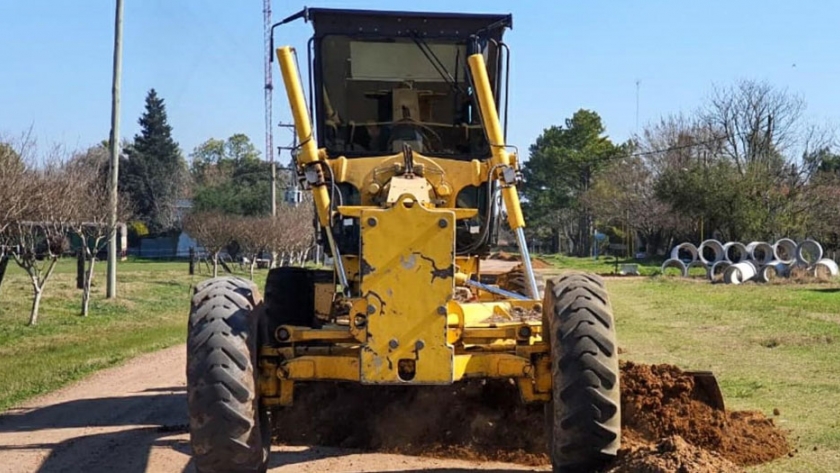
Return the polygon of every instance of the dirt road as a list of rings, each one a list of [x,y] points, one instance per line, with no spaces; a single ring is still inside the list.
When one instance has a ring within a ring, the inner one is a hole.
[[[0,415],[0,471],[12,473],[33,472],[125,472],[191,472],[188,437],[186,433],[185,346],[178,346],[163,351],[141,356],[120,367],[102,371],[81,382],[8,411]],[[497,463],[483,463],[372,453],[321,447],[273,447],[270,472],[464,472],[477,470],[501,472],[531,470],[526,467]]]

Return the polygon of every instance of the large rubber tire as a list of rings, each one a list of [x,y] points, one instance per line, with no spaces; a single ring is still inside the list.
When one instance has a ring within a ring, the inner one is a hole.
[[[531,297],[529,285],[523,265],[519,264],[509,271],[505,273],[500,274],[497,280],[497,285],[502,289],[524,295],[527,297]],[[537,299],[543,299],[545,288],[545,281],[541,274],[535,272],[535,276],[538,292]]]
[[[546,407],[549,447],[554,472],[585,472],[596,471],[614,458],[620,445],[621,426],[618,357],[614,321],[608,296],[602,280],[598,276],[576,273],[572,273],[548,281],[544,302],[543,325],[547,330],[545,334],[551,350],[552,382],[552,399]]]
[[[258,331],[260,323],[261,298],[256,287],[252,282],[232,277],[220,277],[204,281],[195,287],[191,307],[187,345],[187,388],[190,425],[190,439],[196,470],[200,473],[237,473],[266,472],[268,463],[270,442],[270,427],[266,411],[259,406],[257,377],[257,350],[260,344]]]

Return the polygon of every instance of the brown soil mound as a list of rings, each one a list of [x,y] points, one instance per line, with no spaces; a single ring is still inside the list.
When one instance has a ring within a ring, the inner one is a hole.
[[[275,441],[290,444],[312,444],[420,455],[504,461],[533,465],[546,464],[545,439],[542,427],[542,406],[521,404],[516,386],[504,381],[480,380],[439,387],[368,386],[325,383],[296,386],[295,407],[278,412],[273,418]]]
[[[790,449],[784,434],[775,427],[772,420],[760,413],[751,411],[725,412],[715,410],[700,400],[702,396],[695,392],[693,379],[671,365],[641,365],[628,362],[622,364],[622,426],[628,441],[638,440],[652,442],[678,434],[690,444],[719,453],[726,458],[740,465],[751,465],[765,462],[786,455]]]
[[[275,440],[280,443],[334,446],[410,454],[512,462],[531,465],[548,464],[542,405],[527,405],[520,402],[517,388],[511,382],[496,380],[473,380],[450,386],[385,386],[381,387],[334,383],[298,384],[294,408],[280,410],[274,417]],[[693,379],[675,367],[667,365],[641,365],[628,362],[621,364],[623,447],[611,472],[640,471],[644,472],[677,471],[693,473],[740,471],[734,465],[753,465],[786,455],[790,451],[785,437],[771,421],[758,412],[719,412],[702,402],[694,389]]]
[[[553,265],[552,265],[541,259],[537,258],[533,259],[532,260],[532,267],[535,269],[546,269],[553,268]]]
[[[701,449],[688,443],[678,435],[664,439],[659,444],[642,447],[630,452],[623,453],[613,468],[609,469],[607,473],[667,473],[680,472],[703,473],[734,473],[744,471],[740,467],[716,453]]]
[[[516,261],[520,261],[521,259],[519,255],[506,252],[503,251],[489,255],[489,259],[494,259],[498,260],[511,262]],[[536,269],[544,269],[551,268],[554,266],[549,263],[541,259],[532,257],[532,267]]]

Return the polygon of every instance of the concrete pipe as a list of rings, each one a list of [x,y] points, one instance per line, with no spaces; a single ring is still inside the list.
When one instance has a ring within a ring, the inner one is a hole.
[[[729,266],[724,272],[723,278],[725,283],[737,285],[750,280],[756,276],[756,267],[748,262],[743,262]]]
[[[699,268],[702,270],[702,277],[706,277],[708,273],[708,266],[700,261],[696,261],[686,265],[686,277],[693,277],[692,270]],[[697,274],[695,270],[695,275]]]
[[[755,262],[759,267],[770,263],[774,258],[774,252],[773,248],[769,243],[763,242],[752,242],[745,246],[750,259]]]
[[[685,263],[679,259],[672,258],[665,261],[661,268],[662,275],[666,275],[666,270],[670,268],[675,268],[679,270],[681,277],[687,277],[687,267]]]
[[[704,263],[709,266],[717,262],[725,259],[725,251],[722,243],[717,240],[709,239],[702,242],[698,249],[699,258]]]
[[[813,265],[823,258],[823,250],[820,244],[814,240],[808,239],[798,245],[795,253],[797,262],[810,266]]]
[[[795,241],[787,238],[783,238],[775,242],[773,246],[773,250],[775,259],[788,265],[793,264],[796,260],[796,253],[797,245]]]
[[[683,243],[674,247],[671,252],[671,259],[679,260],[687,264],[697,261],[698,257],[698,249],[694,244],[690,243]]]
[[[750,257],[746,249],[746,246],[739,242],[729,242],[723,245],[724,253],[724,260],[733,263],[738,263],[746,260]]]
[[[827,279],[831,278],[836,277],[840,274],[840,268],[838,268],[838,264],[833,260],[828,258],[823,258],[818,261],[814,266],[814,273],[815,277]]]
[[[722,279],[725,270],[732,264],[727,261],[720,261],[708,267],[707,275],[710,281],[714,282]]]
[[[768,283],[780,277],[788,277],[790,268],[788,264],[782,261],[775,260],[761,267],[756,278],[758,282]]]
[[[794,264],[790,265],[788,272],[788,277],[796,280],[800,280],[807,279],[813,275],[813,271],[814,267],[805,263],[797,261]]]

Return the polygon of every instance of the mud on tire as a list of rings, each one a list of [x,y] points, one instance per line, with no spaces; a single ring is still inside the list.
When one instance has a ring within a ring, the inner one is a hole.
[[[187,388],[190,423],[190,439],[196,470],[201,473],[215,473],[266,472],[270,443],[270,428],[266,413],[260,409],[257,393],[256,370],[260,297],[254,283],[238,278],[222,277],[204,281],[195,287],[191,305],[187,346]]]
[[[598,276],[577,273],[571,273],[548,281],[544,300],[543,321],[552,356],[552,399],[546,406],[546,416],[550,453],[554,472],[585,472],[594,471],[603,466],[616,455],[620,444],[620,406],[618,358],[613,314],[603,282]]]
[[[497,283],[500,288],[505,290],[523,295],[527,297],[531,297],[527,276],[523,265],[519,264],[509,271],[498,276]],[[542,275],[535,273],[535,277],[538,291],[537,299],[543,299],[545,290],[545,281]]]

